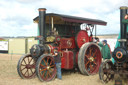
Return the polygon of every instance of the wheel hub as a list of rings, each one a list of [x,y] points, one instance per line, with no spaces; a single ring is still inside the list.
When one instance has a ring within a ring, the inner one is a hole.
[[[92,62],[94,61],[94,58],[92,56],[88,59]]]
[[[47,70],[51,69],[50,68],[50,66],[47,66]]]
[[[28,69],[32,68],[31,67],[31,65],[27,64],[26,67]]]
[[[33,65],[27,64],[26,67],[28,69],[35,68],[35,65]]]

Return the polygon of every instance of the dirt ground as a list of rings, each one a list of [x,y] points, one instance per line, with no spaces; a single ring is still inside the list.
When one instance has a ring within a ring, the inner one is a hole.
[[[99,78],[98,74],[90,76],[86,76],[81,74],[78,72],[76,72],[66,73],[62,75],[62,80],[56,80],[56,79],[52,81],[48,82],[40,82],[37,77],[36,77],[32,79],[21,79],[18,74],[17,71],[17,65],[18,61],[21,56],[22,55],[16,55],[4,54],[0,54],[0,85],[103,85],[99,79]],[[106,84],[107,85],[114,85],[114,82],[108,82],[110,83]]]

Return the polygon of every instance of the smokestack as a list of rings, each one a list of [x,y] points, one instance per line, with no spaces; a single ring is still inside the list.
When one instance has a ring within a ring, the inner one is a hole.
[[[42,40],[40,40],[40,44],[44,44],[45,34],[45,19],[46,9],[44,8],[40,8],[38,9],[39,13],[39,24],[38,22],[39,26],[39,36],[41,36]]]
[[[125,26],[122,22],[122,21],[124,18],[124,17],[127,13],[127,11],[128,7],[124,6],[120,7],[120,26],[121,38],[121,42],[120,43],[121,47],[125,47],[126,45],[126,39],[125,41],[126,38],[127,30]]]

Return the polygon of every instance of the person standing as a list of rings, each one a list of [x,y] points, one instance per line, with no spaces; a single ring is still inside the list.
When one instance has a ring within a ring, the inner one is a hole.
[[[107,43],[107,40],[103,40],[103,41],[98,43],[98,44],[101,48],[101,53],[104,61],[106,59],[111,59],[111,55],[110,48]]]
[[[54,56],[53,54],[54,58],[54,59],[57,71],[57,78],[61,80],[62,80],[61,65],[61,57],[59,53],[57,48],[54,48]]]

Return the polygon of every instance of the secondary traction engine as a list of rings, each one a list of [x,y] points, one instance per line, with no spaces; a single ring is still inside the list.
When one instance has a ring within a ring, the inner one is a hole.
[[[124,21],[124,17],[128,12],[128,7],[120,7],[120,39],[118,39],[118,40],[120,44],[120,47],[119,45],[116,49],[115,47],[113,54],[112,52],[112,56],[115,61],[114,65],[111,60],[107,60],[101,64],[99,71],[99,76],[101,81],[105,83],[107,83],[111,80],[114,79],[114,75],[118,75],[120,77],[124,77],[128,78],[128,24],[122,23],[123,19]]]
[[[106,25],[106,22],[100,20],[96,20],[92,19],[78,17],[65,15],[52,13],[46,13],[46,9],[44,8],[40,8],[39,11],[39,16],[34,19],[34,22],[38,23],[39,31],[39,36],[36,38],[35,39],[39,41],[39,44],[36,44],[32,46],[30,50],[30,54],[26,54],[21,57],[19,61],[17,66],[18,74],[19,74],[21,78],[27,78],[27,79],[35,77],[36,74],[40,81],[49,81],[55,78],[56,74],[56,69],[53,56],[52,55],[54,52],[54,48],[58,48],[58,50],[61,56],[61,64],[62,62],[61,68],[69,70],[70,69],[78,68],[82,74],[86,75],[90,75],[95,74],[98,72],[101,61],[101,53],[99,48],[98,45],[93,42],[93,38],[94,39],[97,37],[92,35],[92,33],[96,25]],[[80,29],[80,27],[82,23],[86,23],[83,30]],[[90,34],[90,35],[88,34],[89,32]],[[95,30],[96,33],[96,28]]]

